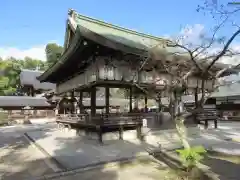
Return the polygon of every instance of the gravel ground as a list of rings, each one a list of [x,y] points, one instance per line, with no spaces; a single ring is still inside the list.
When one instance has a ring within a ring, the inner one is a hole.
[[[38,152],[35,148],[28,143],[24,136],[19,135],[17,136],[0,136],[0,179],[12,180],[16,180],[16,179],[20,180],[50,173],[54,172],[45,164],[44,160],[44,156]]]

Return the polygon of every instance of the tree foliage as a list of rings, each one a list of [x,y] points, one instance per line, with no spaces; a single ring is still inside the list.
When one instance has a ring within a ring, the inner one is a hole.
[[[49,67],[50,66],[56,63],[59,58],[60,58],[63,51],[63,47],[58,45],[55,43],[51,43],[47,44],[45,51],[47,59],[47,63]]]
[[[18,94],[18,90],[20,89],[20,82],[19,75],[22,69],[37,70],[44,71],[51,65],[57,61],[60,56],[62,51],[62,47],[52,43],[50,43],[46,45],[46,51],[47,61],[39,60],[40,59],[35,59],[28,57],[23,58],[25,59],[17,59],[13,57],[9,57],[5,59],[4,59],[0,57],[0,96],[7,95],[14,95]]]

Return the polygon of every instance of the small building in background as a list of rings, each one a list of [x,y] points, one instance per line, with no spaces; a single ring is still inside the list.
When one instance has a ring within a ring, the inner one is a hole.
[[[226,119],[229,119],[226,117],[239,117],[240,115],[240,83],[233,83],[233,84],[220,87],[218,91],[214,92],[212,95],[212,97],[216,99],[216,106],[218,110],[220,113],[220,115]]]
[[[42,71],[32,70],[23,69],[20,74],[20,85],[21,83],[22,90],[26,95],[34,97],[37,94],[39,94],[50,91],[50,90],[54,90],[56,86],[54,85],[56,84],[45,82],[41,83],[40,81],[35,78],[39,76],[43,73]]]
[[[42,97],[38,97],[20,96],[0,96],[0,108],[6,110],[22,110],[23,108],[28,106],[32,108],[30,109],[36,109],[43,110],[50,109],[52,108],[50,104],[46,101],[46,98]]]

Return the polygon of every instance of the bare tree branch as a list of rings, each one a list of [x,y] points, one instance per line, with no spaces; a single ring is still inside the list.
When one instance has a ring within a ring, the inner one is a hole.
[[[216,79],[220,77],[222,74],[228,70],[232,69],[236,69],[240,67],[240,63],[234,66],[231,66],[223,69],[217,72],[215,77]]]
[[[195,54],[193,58],[195,58],[201,54],[205,51],[212,46],[215,41],[215,38],[216,34],[219,30],[224,24],[228,19],[229,17],[228,15],[215,29],[210,41],[208,45],[206,46],[200,51],[196,54]],[[199,47],[195,49],[193,52],[195,52],[198,50],[195,50],[200,48]]]
[[[193,56],[193,52],[191,50],[184,46],[177,43],[173,44],[169,44],[166,46],[171,47],[179,47],[185,50],[189,53],[190,57],[190,59],[194,64],[199,71],[201,72],[202,70],[198,63],[196,62]]]
[[[208,72],[210,69],[215,63],[217,61],[226,53],[230,45],[237,35],[240,34],[240,29],[238,29],[231,37],[227,42],[222,51],[214,58],[210,64],[206,69],[205,72]]]

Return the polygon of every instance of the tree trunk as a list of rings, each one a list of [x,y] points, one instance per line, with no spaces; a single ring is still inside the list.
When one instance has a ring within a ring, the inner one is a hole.
[[[189,149],[190,147],[190,145],[187,139],[187,130],[184,124],[185,119],[183,117],[179,116],[175,118],[175,120],[177,132],[182,144],[185,149]]]
[[[184,112],[184,104],[182,100],[183,91],[182,93],[179,93],[173,92],[171,97],[172,97],[170,101],[173,101],[169,104],[173,104],[173,108],[172,119],[174,120],[176,127],[177,132],[182,144],[185,149],[189,149],[190,147],[190,145],[187,139],[187,130],[184,123],[185,122],[185,118],[182,116]]]

